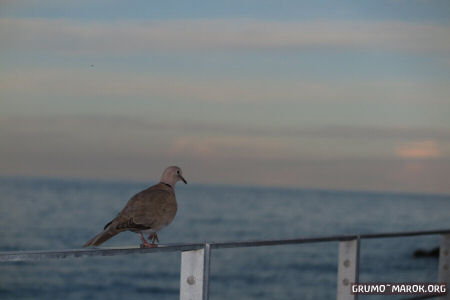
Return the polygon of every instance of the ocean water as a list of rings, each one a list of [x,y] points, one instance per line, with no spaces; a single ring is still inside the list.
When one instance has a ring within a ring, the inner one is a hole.
[[[441,229],[450,227],[450,196],[263,188],[189,185],[178,184],[176,190],[179,207],[174,222],[159,233],[161,243],[184,243],[257,239],[281,239],[346,234]],[[114,217],[132,195],[153,183],[138,183],[103,182],[0,178],[0,251],[24,250],[77,249]],[[180,253],[151,253],[109,257],[78,258],[32,262],[0,263],[0,299],[178,299],[180,259]],[[212,250],[210,297],[215,299],[335,299],[338,242],[326,243],[216,250]],[[430,249],[440,244],[437,236],[365,240],[361,242],[360,282],[402,282],[437,281],[437,262],[435,258],[413,259],[413,253],[416,248]],[[125,232],[106,242],[103,246],[138,245],[139,240],[136,234]],[[363,299],[397,299],[389,296],[370,296]]]

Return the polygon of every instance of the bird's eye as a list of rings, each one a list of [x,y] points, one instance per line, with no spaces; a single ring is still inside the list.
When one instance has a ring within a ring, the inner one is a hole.
[[[180,174],[180,172],[181,171],[177,170],[177,174]]]

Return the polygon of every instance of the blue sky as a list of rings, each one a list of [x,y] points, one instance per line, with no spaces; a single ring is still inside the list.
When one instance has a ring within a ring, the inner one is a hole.
[[[89,1],[85,0],[75,1],[39,0],[4,0],[2,4],[1,16],[8,17],[67,18],[89,20],[111,20],[134,19],[147,20],[225,18],[256,18],[270,20],[312,20],[317,19],[340,20],[389,20],[442,22],[448,24],[449,20],[449,5],[447,0],[389,0],[371,1],[367,0],[341,1],[297,1],[249,0],[211,1],[130,1],[126,2],[118,0]]]
[[[389,190],[415,192],[450,193],[450,65],[450,2],[432,0],[348,1],[33,1],[14,0],[0,2],[0,171],[2,175],[69,177],[155,181],[165,165],[180,164],[194,183],[242,184],[315,188]]]

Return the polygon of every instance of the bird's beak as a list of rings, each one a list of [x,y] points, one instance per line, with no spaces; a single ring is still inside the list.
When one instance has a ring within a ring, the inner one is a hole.
[[[178,175],[181,180],[186,184],[187,184],[187,182],[183,177],[182,175]]]

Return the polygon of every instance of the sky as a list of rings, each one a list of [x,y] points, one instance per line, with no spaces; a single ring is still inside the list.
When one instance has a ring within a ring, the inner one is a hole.
[[[166,165],[179,165],[190,182],[200,184],[246,185],[303,188],[388,191],[450,194],[450,4],[449,0],[306,1],[232,0],[228,1],[0,0],[0,176],[32,176],[156,182]]]

